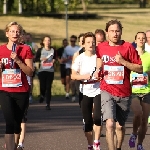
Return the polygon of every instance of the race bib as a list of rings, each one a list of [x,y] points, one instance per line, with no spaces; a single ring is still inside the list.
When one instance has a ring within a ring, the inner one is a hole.
[[[148,74],[146,73],[141,74],[135,73],[133,73],[132,76],[131,80],[132,84],[132,88],[144,88],[148,86]]]
[[[42,68],[45,69],[51,69],[53,66],[53,62],[52,62],[44,61],[46,62],[42,62]]]
[[[22,86],[21,75],[21,70],[19,69],[5,69],[2,73],[2,87],[18,87]]]
[[[124,66],[112,66],[104,65],[104,80],[105,80],[107,84],[123,84],[124,76]]]

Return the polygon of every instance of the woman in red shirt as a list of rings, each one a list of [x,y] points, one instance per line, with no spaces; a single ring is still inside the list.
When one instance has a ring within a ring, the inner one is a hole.
[[[33,62],[32,58],[33,58],[31,50],[29,46],[22,44],[19,43],[19,39],[22,33],[23,29],[17,22],[12,22],[7,25],[5,30],[6,34],[6,36],[8,39],[8,43],[0,46],[0,97],[2,97],[2,99],[0,99],[0,103],[4,116],[6,123],[5,141],[7,150],[16,150],[16,146],[17,146],[21,129],[21,123],[25,110],[25,109],[29,102],[28,97],[29,99],[29,85],[27,80],[26,75],[31,76],[32,76],[33,72]]]

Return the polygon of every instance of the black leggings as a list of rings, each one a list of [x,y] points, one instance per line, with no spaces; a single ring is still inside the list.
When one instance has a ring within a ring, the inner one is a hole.
[[[22,119],[24,115],[25,110],[28,105],[29,101],[29,94],[28,92],[24,92],[20,93],[20,92],[9,93],[4,91],[0,91],[0,103],[4,116],[6,123],[6,134],[19,134],[21,131],[21,125]]]
[[[45,96],[46,97],[46,101],[47,105],[50,105],[51,97],[51,91],[52,85],[54,78],[54,72],[42,71],[43,72],[39,72],[39,76],[40,86],[40,95],[44,97]]]
[[[93,130],[93,123],[98,126],[101,126],[101,98],[100,94],[98,95],[97,95],[94,97],[90,97],[83,95],[83,98],[81,102],[81,106],[83,117],[85,124],[84,132],[85,130],[85,132],[89,132]],[[92,117],[93,103],[94,104],[93,119]]]

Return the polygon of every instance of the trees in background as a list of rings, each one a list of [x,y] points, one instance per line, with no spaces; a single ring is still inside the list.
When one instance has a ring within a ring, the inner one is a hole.
[[[42,14],[54,12],[54,13],[60,11],[64,10],[64,0],[0,0],[0,12],[4,14],[8,13],[13,14],[19,13],[20,14],[24,13],[33,14]],[[121,3],[119,4],[128,3],[139,4],[140,8],[145,8],[147,3],[150,3],[150,0],[69,0],[69,9],[72,10],[76,10],[76,9],[78,5],[82,6],[83,12],[86,13],[87,11],[87,6],[88,2],[89,4],[93,3],[98,4],[112,4]]]

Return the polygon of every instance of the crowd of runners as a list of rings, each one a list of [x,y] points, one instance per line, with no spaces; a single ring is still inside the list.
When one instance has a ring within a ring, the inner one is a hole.
[[[73,102],[77,101],[77,96],[79,100],[79,105],[81,109],[83,117],[83,128],[85,136],[87,140],[87,150],[100,150],[104,147],[100,142],[103,122],[106,122],[106,138],[109,150],[121,150],[125,134],[125,123],[129,115],[130,109],[133,111],[133,129],[128,144],[130,148],[137,147],[136,150],[144,150],[143,145],[142,146],[147,130],[147,124],[150,123],[150,84],[149,80],[150,72],[150,29],[145,32],[140,31],[135,34],[135,39],[132,44],[121,39],[122,31],[123,27],[120,21],[116,20],[111,20],[106,23],[105,32],[101,29],[96,29],[94,33],[90,32],[82,33],[77,37],[75,34],[70,37],[70,45],[67,38],[62,40],[62,47],[57,50],[51,46],[51,36],[46,36],[41,39],[40,48],[32,41],[32,35],[26,32],[21,25],[16,22],[12,22],[7,25],[5,30],[8,43],[0,46],[0,96],[3,97],[0,101],[1,108],[6,122],[5,141],[4,148],[8,150],[23,150],[23,145],[25,137],[28,105],[33,102],[32,92],[33,88],[33,79],[35,75],[37,75],[40,83],[40,92],[39,103],[43,103],[46,99],[46,110],[51,110],[50,104],[51,100],[51,91],[54,78],[54,65],[55,61],[58,61],[60,65],[60,74],[61,82],[64,86],[66,100],[67,99]],[[76,45],[77,39],[79,43]]]

